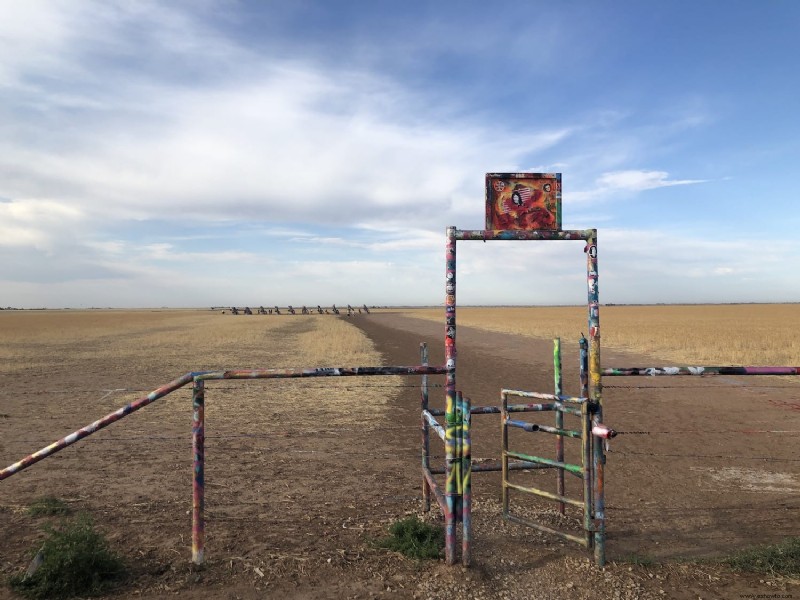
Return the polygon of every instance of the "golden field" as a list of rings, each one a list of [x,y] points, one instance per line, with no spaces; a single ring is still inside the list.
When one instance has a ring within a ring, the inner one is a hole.
[[[190,371],[256,368],[303,368],[337,366],[378,365],[381,360],[372,343],[362,332],[345,321],[324,314],[290,318],[222,315],[208,310],[100,310],[0,311],[0,376],[26,378],[38,370],[37,377],[50,374],[50,383],[41,384],[47,389],[60,386],[54,381],[75,380],[69,387],[76,389],[121,388],[109,400],[109,408],[132,400]],[[317,379],[275,380],[256,385],[251,382],[217,382],[213,393],[230,399],[227,417],[235,420],[240,415],[248,415],[261,401],[265,390],[289,401],[274,410],[312,410],[322,415],[331,423],[339,421],[359,397],[359,393],[346,378],[327,378],[323,383]],[[376,414],[382,410],[387,398],[384,394],[364,407],[363,411]],[[394,381],[390,376],[383,383]]]
[[[716,366],[735,365],[770,366],[800,366],[800,343],[793,326],[800,321],[800,304],[748,304],[741,305],[600,306],[600,318],[602,347],[645,354],[653,358],[680,364]],[[588,334],[586,307],[458,307],[456,324],[489,330],[543,338],[560,337],[564,340],[576,340],[581,333]],[[403,309],[410,316],[444,322],[443,309]]]
[[[232,357],[243,354],[252,360],[251,349],[270,363],[257,365],[272,368],[314,366],[321,362],[338,366],[367,362],[375,356],[371,343],[360,331],[343,321],[320,315],[304,316],[302,321],[277,318],[235,317],[209,311],[164,310],[25,311],[0,311],[0,372],[8,372],[14,362],[37,360],[45,345],[53,351],[69,348],[71,356],[83,352],[88,356],[108,348],[102,343],[117,339],[113,352],[119,357],[134,360],[143,352],[161,354],[168,361],[186,355],[208,357],[205,362],[228,367],[244,366],[230,362]],[[198,365],[186,363],[186,370],[198,369]]]

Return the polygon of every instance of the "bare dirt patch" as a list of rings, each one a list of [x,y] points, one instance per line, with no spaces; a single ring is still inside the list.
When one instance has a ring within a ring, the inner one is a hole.
[[[605,421],[622,431],[672,432],[620,436],[612,442],[607,468],[609,567],[596,569],[580,549],[500,520],[499,477],[493,473],[474,475],[474,568],[468,571],[434,562],[416,563],[374,545],[395,518],[420,513],[418,378],[355,378],[344,380],[222,382],[207,385],[206,568],[198,573],[190,568],[191,448],[190,390],[182,390],[0,483],[0,571],[6,576],[26,566],[26,552],[36,545],[44,518],[30,517],[24,508],[43,494],[64,498],[74,509],[87,510],[132,567],[131,578],[113,598],[434,598],[458,595],[467,598],[735,598],[742,593],[797,593],[797,586],[788,580],[737,574],[715,564],[685,561],[712,558],[751,544],[796,535],[800,502],[796,488],[784,485],[775,489],[753,477],[762,472],[796,482],[800,469],[790,436],[742,434],[742,430],[790,430],[798,428],[798,393],[792,383],[749,379],[734,387],[715,380],[607,379]],[[159,342],[146,332],[125,331],[131,346],[106,333],[57,341],[18,339],[13,369],[4,370],[0,401],[0,461],[3,467],[135,397],[151,389],[187,371],[207,368],[353,366],[357,364],[296,364],[303,355],[291,342],[315,335],[309,317],[212,316],[241,331],[241,342],[230,347],[205,320],[184,323]],[[460,327],[458,386],[477,404],[497,404],[500,387],[552,390],[552,351],[550,342]],[[442,362],[443,325],[392,314],[374,314],[351,319],[375,344],[374,364],[419,364],[418,342],[428,341],[433,365]],[[496,457],[500,450],[498,417],[475,417],[474,457]],[[559,517],[548,504],[525,505],[515,497],[515,505],[546,522],[571,527],[575,521]],[[577,345],[565,344],[566,392],[577,392]],[[606,353],[603,365],[642,366],[644,358]],[[739,469],[758,490],[738,485],[728,469]],[[442,389],[431,389],[432,404],[442,402]],[[167,350],[173,335],[182,341],[179,351]],[[551,452],[552,439],[540,451]],[[279,326],[260,327],[270,319]],[[2,587],[0,598],[13,597]]]

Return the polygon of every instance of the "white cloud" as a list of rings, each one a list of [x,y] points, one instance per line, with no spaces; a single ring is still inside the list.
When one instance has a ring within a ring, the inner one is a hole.
[[[75,234],[74,228],[84,220],[84,216],[79,209],[57,201],[40,199],[20,199],[0,203],[0,246],[52,250],[62,237],[72,238]]]
[[[247,84],[229,83],[222,88],[187,90],[164,87],[144,90],[129,86],[125,93],[139,99],[140,111],[117,116],[91,114],[66,130],[53,130],[50,140],[65,147],[55,154],[49,147],[34,147],[30,141],[44,135],[35,121],[21,124],[0,142],[0,173],[5,173],[8,196],[59,191],[71,201],[108,218],[138,218],[246,219],[332,223],[359,221],[409,223],[426,214],[445,215],[457,197],[481,197],[482,175],[488,165],[517,164],[521,156],[551,147],[570,134],[568,129],[510,133],[502,136],[469,123],[409,123],[401,114],[385,115],[385,107],[363,99],[365,89],[376,88],[411,107],[422,102],[390,82],[359,76],[360,88],[346,85],[348,73],[320,73],[308,64],[303,70],[282,68],[260,69],[261,77]],[[325,104],[348,106],[349,110],[329,111]]]
[[[613,196],[617,197],[620,193],[625,194],[634,194],[649,190],[668,187],[705,183],[709,180],[693,179],[669,179],[669,172],[650,170],[622,170],[605,172],[595,179],[594,185],[590,189],[574,191],[565,191],[564,195],[565,201],[578,204],[586,202],[607,199]]]
[[[670,180],[668,172],[662,171],[628,170],[604,173],[598,178],[596,182],[599,188],[603,190],[618,190],[636,192],[664,187],[702,183],[706,182],[706,180]]]

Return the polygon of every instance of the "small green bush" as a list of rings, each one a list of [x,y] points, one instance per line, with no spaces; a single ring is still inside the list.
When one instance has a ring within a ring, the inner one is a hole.
[[[428,524],[413,516],[395,522],[389,527],[390,536],[380,543],[380,547],[399,552],[411,558],[420,559],[437,559],[441,557],[445,542],[444,532],[442,528]]]
[[[795,538],[789,538],[777,544],[756,547],[740,551],[723,561],[735,570],[792,576],[800,575],[800,537]]]
[[[29,507],[27,511],[29,515],[34,517],[45,516],[66,515],[71,512],[69,506],[62,500],[53,496],[44,496],[34,501]]]
[[[48,535],[39,552],[41,563],[37,570],[29,577],[23,574],[12,577],[10,583],[12,589],[24,596],[31,599],[62,598],[96,595],[108,589],[125,574],[122,561],[109,550],[107,540],[95,530],[89,515],[81,514],[74,521],[64,522],[58,529],[48,525],[44,529]]]

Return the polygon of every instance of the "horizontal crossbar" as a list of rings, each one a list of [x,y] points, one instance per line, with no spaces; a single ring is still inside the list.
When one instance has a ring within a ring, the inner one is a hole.
[[[444,428],[441,424],[437,422],[434,416],[427,410],[423,410],[422,414],[426,421],[436,432],[443,441],[446,441],[446,433]]]
[[[522,460],[551,466],[562,469],[580,477],[584,477],[583,466],[548,459],[511,451],[506,451],[505,455]]]
[[[741,376],[776,375],[800,375],[800,367],[791,366],[681,366],[679,367],[644,367],[622,368],[611,368],[601,369],[601,376],[713,376],[718,375]]]
[[[580,432],[572,430],[567,430],[544,425],[522,421],[507,419],[505,424],[511,427],[520,428],[530,432],[541,432],[564,436],[565,437],[578,438],[582,437]]]
[[[462,230],[456,229],[454,233],[455,240],[460,241],[481,241],[504,240],[585,240],[594,239],[598,232],[594,229],[578,230]]]
[[[582,508],[584,508],[584,502],[562,496],[536,488],[531,488],[522,486],[506,481],[503,483],[506,487],[527,493],[536,495],[555,501],[560,502]]]
[[[503,389],[500,394],[507,396],[514,396],[528,398],[533,398],[558,402],[563,402],[575,404],[585,404],[589,402],[589,398],[573,397],[549,394],[517,390]]]
[[[498,459],[491,459],[490,461],[472,462],[471,467],[471,472],[487,472],[502,471],[502,462]],[[546,469],[555,468],[550,465],[546,465],[534,463],[527,461],[509,461],[508,470],[523,470]],[[435,474],[444,474],[446,469],[439,467],[434,467],[429,470]]]
[[[552,534],[557,536],[577,543],[586,548],[590,547],[586,538],[581,538],[577,536],[560,531],[512,514],[507,514],[506,516],[507,520],[536,529],[543,532]]]

